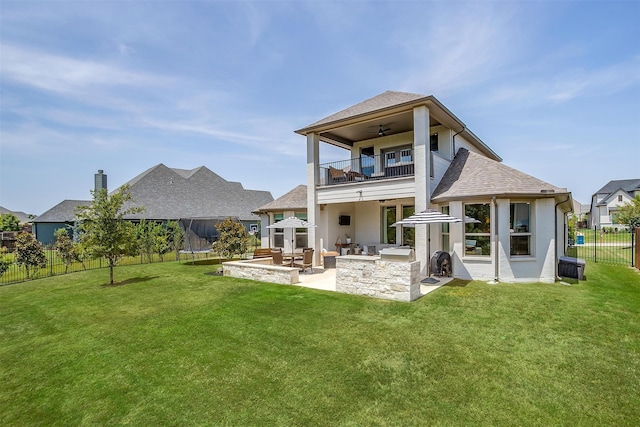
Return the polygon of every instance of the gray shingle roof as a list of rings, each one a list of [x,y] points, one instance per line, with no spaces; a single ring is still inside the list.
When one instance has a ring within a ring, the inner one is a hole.
[[[72,222],[76,219],[75,211],[78,206],[87,206],[91,204],[91,201],[83,200],[64,200],[34,219],[33,222],[42,223],[55,223]]]
[[[12,214],[17,218],[20,223],[26,223],[31,222],[31,218],[24,212],[18,211],[12,211],[1,206],[0,207],[0,214]]]
[[[203,166],[191,170],[175,169],[159,164],[145,171],[127,182],[134,202],[123,206],[144,206],[145,212],[125,217],[129,219],[153,219],[157,220],[191,218],[222,218],[231,217],[243,220],[259,220],[258,216],[252,213],[258,207],[272,201],[273,197],[269,191],[246,190],[240,183],[227,181]],[[35,222],[72,222],[75,217],[75,208],[79,205],[89,205],[91,201],[65,200],[35,219]]]
[[[251,212],[258,207],[273,200],[273,196],[268,191],[246,190],[240,183],[227,181],[204,166],[199,167],[192,170],[174,169],[168,167],[163,164],[159,164],[149,169],[126,183],[130,186],[130,191],[136,206],[144,206],[144,212],[126,217],[131,219],[225,218],[230,216],[242,220],[256,220],[259,218]]]
[[[609,194],[621,189],[629,193],[636,191],[640,191],[640,179],[628,179],[624,180],[613,180],[607,183],[606,185],[596,192],[596,194]]]
[[[486,157],[461,148],[432,195],[432,200],[435,202],[480,196],[507,195],[513,196],[520,195],[540,195],[552,193],[556,195],[569,192],[565,189],[557,187]]]
[[[392,91],[389,90],[338,112],[320,120],[307,126],[307,128],[342,120],[367,114],[387,108],[413,102],[417,100],[431,98],[428,96],[417,94]]]
[[[254,211],[255,213],[280,211],[291,210],[307,210],[307,185],[299,185],[279,198],[258,208]]]

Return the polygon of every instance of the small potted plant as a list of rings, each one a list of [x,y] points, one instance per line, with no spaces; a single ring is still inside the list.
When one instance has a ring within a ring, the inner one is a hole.
[[[349,244],[351,243],[351,239],[348,233],[347,235],[345,232],[346,243]]]

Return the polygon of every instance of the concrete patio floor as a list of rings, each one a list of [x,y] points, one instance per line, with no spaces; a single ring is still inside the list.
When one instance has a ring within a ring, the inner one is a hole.
[[[335,280],[336,269],[331,268],[327,269],[323,269],[322,267],[313,267],[313,273],[300,273],[299,276],[300,281],[297,285],[310,288],[333,291],[336,291],[336,278]],[[438,283],[428,284],[421,283],[421,294],[424,295],[437,289],[454,279],[450,277],[437,277]]]

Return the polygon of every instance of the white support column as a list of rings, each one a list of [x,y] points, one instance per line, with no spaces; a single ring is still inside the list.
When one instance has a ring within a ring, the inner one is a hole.
[[[430,172],[429,129],[430,125],[429,118],[429,109],[425,106],[420,106],[413,109],[414,133],[414,156],[415,190],[415,209],[417,213],[426,210],[430,204]],[[417,225],[415,229],[416,249],[416,260],[419,260],[421,264],[421,273],[426,274],[430,256],[427,252],[427,225]]]
[[[317,225],[320,217],[320,208],[317,201],[316,187],[319,181],[319,171],[318,167],[319,157],[319,146],[320,140],[318,135],[314,133],[307,134],[307,219],[310,224]],[[309,245],[315,249],[314,256],[314,265],[320,265],[321,252],[322,248],[320,242],[320,233],[316,232],[317,227],[313,227],[308,230],[308,239]]]

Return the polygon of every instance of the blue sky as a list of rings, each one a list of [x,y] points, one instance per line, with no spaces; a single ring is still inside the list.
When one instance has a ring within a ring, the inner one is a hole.
[[[87,1],[0,1],[0,206],[39,215],[64,199],[90,199],[94,173],[103,168],[111,190],[158,163],[177,168],[190,169],[204,165],[227,180],[241,182],[246,189],[270,191],[276,198],[305,181],[306,141],[293,131],[389,89],[435,96],[512,167],[570,191],[582,203],[611,179],[640,178],[640,1],[415,2],[349,2]]]

